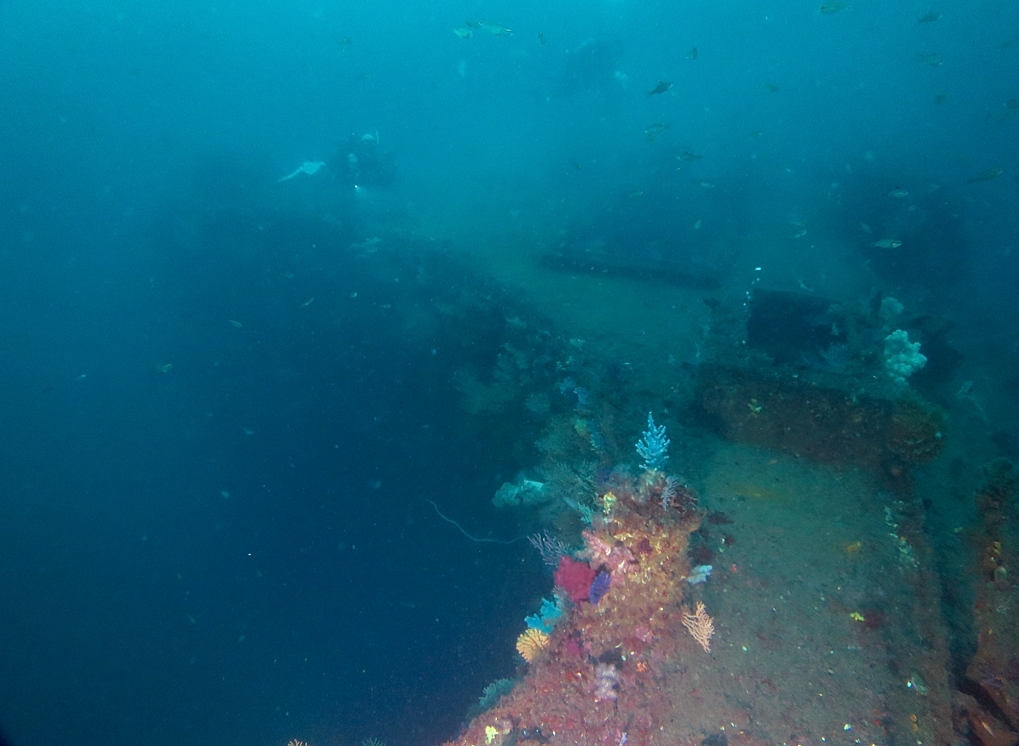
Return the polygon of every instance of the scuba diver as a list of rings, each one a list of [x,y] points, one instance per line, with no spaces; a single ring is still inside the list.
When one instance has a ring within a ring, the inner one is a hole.
[[[336,155],[329,163],[329,170],[338,182],[352,186],[390,186],[396,178],[395,160],[392,154],[380,147],[377,131],[375,134],[368,133],[360,136],[353,134],[349,135],[344,146],[340,147]]]

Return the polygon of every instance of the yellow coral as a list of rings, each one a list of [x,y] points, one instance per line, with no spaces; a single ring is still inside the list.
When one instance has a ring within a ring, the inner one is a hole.
[[[516,644],[516,649],[526,661],[531,662],[545,649],[549,642],[549,636],[543,632],[537,629],[529,629],[522,633],[519,637]]]
[[[706,613],[704,603],[697,602],[694,614],[684,613],[681,621],[690,633],[706,652],[710,652],[710,641],[715,632],[713,624],[713,619]]]

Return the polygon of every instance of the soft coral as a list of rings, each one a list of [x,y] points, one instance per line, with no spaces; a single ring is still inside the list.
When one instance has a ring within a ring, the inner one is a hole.
[[[589,591],[596,574],[595,570],[586,563],[575,560],[567,556],[563,556],[554,575],[555,584],[563,589],[573,603],[579,603],[588,599]]]

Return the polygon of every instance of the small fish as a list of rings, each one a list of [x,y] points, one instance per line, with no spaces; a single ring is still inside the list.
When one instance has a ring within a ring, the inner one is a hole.
[[[512,30],[502,25],[483,21],[479,22],[479,28],[497,36],[508,36],[513,34]]]
[[[819,9],[822,14],[828,15],[832,15],[844,10],[848,10],[852,8],[851,5],[839,0],[830,0],[821,5]]]
[[[169,372],[173,367],[173,363],[166,363],[161,365],[156,368],[156,372],[160,374],[165,374]]]
[[[702,226],[702,220],[698,219],[693,226],[694,230],[699,230]]]
[[[453,33],[462,39],[467,39],[473,37],[473,31],[468,28],[453,28]]]
[[[669,90],[672,86],[672,83],[667,81],[659,81],[657,85],[650,91],[646,94],[649,98],[657,95],[663,94]]]
[[[711,182],[707,181],[696,181],[695,179],[694,183],[703,188],[712,189],[710,188],[715,188],[715,184]]]
[[[687,59],[692,61],[698,59],[698,49],[694,46],[687,55]]]
[[[917,61],[928,65],[932,67],[936,67],[942,65],[942,60],[937,53],[921,54],[923,53],[917,55]]]
[[[806,229],[802,229],[792,236],[793,239],[797,239],[807,235],[807,231]]]
[[[310,297],[300,304],[300,307],[303,308],[308,306],[314,301],[314,297]]]
[[[982,181],[987,181],[995,178],[1004,172],[1002,167],[995,167],[986,170],[967,179],[967,183],[971,184]]]
[[[233,326],[237,328],[242,328],[242,323],[236,320],[232,319],[228,319],[228,322]]]
[[[768,92],[772,93],[776,93],[780,90],[778,86],[772,83],[764,83],[764,87]]]
[[[683,151],[679,156],[678,154],[677,159],[686,162],[698,161],[702,159],[702,155],[689,151]]]
[[[901,199],[909,196],[909,192],[906,189],[897,188],[892,190],[888,193],[889,197],[897,199]]]
[[[872,246],[883,249],[894,249],[899,247],[902,245],[902,241],[897,239],[892,239],[884,239],[871,243]]]
[[[747,137],[748,140],[754,140],[758,139],[764,135],[764,130],[757,130],[748,134]]]
[[[918,19],[918,23],[930,23],[935,22],[941,18],[943,14],[935,11],[931,11]]]
[[[340,44],[347,46],[351,45],[352,43],[352,38],[348,36],[345,36],[340,39]]]
[[[540,43],[543,46],[547,44],[547,40],[545,36],[542,32],[538,32],[537,36]]]
[[[473,29],[481,29],[483,24],[479,21],[472,19],[468,19],[464,22],[466,26]]]
[[[944,103],[947,99],[947,94],[943,92],[936,95],[933,102],[937,105]]]
[[[646,127],[644,131],[647,138],[648,142],[653,142],[656,136],[670,127],[670,124],[666,123],[653,123]]]
[[[860,221],[860,226],[863,231],[868,234],[872,234],[873,233],[872,229],[868,224],[861,222]]]

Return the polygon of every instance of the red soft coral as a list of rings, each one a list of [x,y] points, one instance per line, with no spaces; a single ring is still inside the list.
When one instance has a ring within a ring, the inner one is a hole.
[[[555,584],[563,589],[574,603],[579,603],[588,599],[590,586],[596,575],[596,571],[586,563],[574,560],[564,555],[561,559],[554,575]]]

